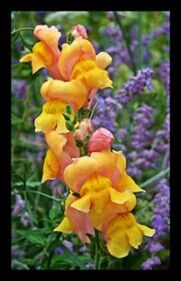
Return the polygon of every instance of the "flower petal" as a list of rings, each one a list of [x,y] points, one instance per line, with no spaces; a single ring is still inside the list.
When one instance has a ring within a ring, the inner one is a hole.
[[[44,160],[43,169],[43,174],[41,182],[43,183],[48,180],[52,180],[57,178],[60,171],[60,165],[58,160],[52,151],[52,150],[49,149],[46,154],[46,156]]]
[[[76,63],[72,71],[70,79],[75,79],[80,81],[86,86],[90,89],[94,88],[103,89],[107,87],[112,87],[112,80],[109,79],[108,72],[98,67],[95,61],[91,60],[80,60],[80,61]]]
[[[58,100],[53,100],[55,101],[50,101],[44,104],[42,113],[35,119],[35,131],[42,131],[45,133],[47,133],[52,130],[56,129],[57,132],[64,133],[68,132],[68,131],[65,124],[65,119],[62,114],[66,111],[65,110],[66,105],[60,101]]]
[[[63,44],[62,47],[62,49],[59,60],[59,68],[61,73],[65,80],[70,80],[70,76],[73,68],[74,66],[79,60],[84,59],[90,59],[95,60],[96,55],[95,52],[93,45],[87,40],[86,39],[76,38],[71,45],[67,44]]]
[[[112,63],[112,59],[110,55],[105,52],[101,52],[97,55],[96,56],[96,62],[98,67],[102,69],[104,69]]]
[[[155,229],[152,229],[146,226],[139,224],[137,224],[141,230],[144,235],[150,237],[152,237],[155,233]]]
[[[107,247],[110,254],[115,257],[120,258],[126,257],[129,253],[130,247],[128,240],[128,239],[125,234],[121,233],[120,233],[116,235],[113,236],[115,237],[111,237],[107,244]]]
[[[125,172],[120,181],[119,182],[119,190],[123,190],[128,188],[133,192],[145,192],[145,190],[141,189],[130,176],[128,176],[126,172]]]
[[[62,222],[53,230],[57,232],[70,233],[73,231],[74,231],[75,228],[71,221],[66,217],[64,217],[62,221]]]
[[[41,88],[41,94],[47,102],[49,100],[56,99],[62,101],[63,103],[70,104],[73,108],[76,112],[77,111],[84,105],[87,100],[87,98],[88,92],[87,92],[85,87],[78,81],[74,80],[69,82],[65,82],[60,80],[56,80],[50,79],[44,83],[43,84]]]

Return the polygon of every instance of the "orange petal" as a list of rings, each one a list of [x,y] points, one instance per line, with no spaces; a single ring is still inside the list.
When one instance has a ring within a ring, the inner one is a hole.
[[[48,145],[51,149],[58,159],[61,159],[62,154],[64,146],[66,145],[67,141],[66,137],[62,134],[58,134],[55,130],[53,130],[51,131],[45,135],[46,140]]]
[[[114,137],[111,132],[104,128],[100,128],[94,132],[91,137],[88,144],[88,151],[91,152],[96,152],[101,151],[108,148],[110,149],[110,147],[113,141],[114,141]]]
[[[87,179],[93,175],[97,173],[98,174],[106,177],[112,180],[112,179],[115,175],[115,173],[118,173],[119,178],[123,172],[125,168],[125,159],[123,155],[121,155],[105,150],[106,151],[96,152],[92,153],[90,157],[86,156],[80,157],[82,158],[77,159],[70,165],[65,169],[64,174],[65,180],[68,186],[73,190],[77,192],[79,192],[79,190],[81,186],[85,181]]]
[[[50,79],[47,82],[43,83],[42,87],[41,88],[41,94],[44,98],[46,100],[57,99],[63,102],[63,103],[70,104],[73,108],[77,112],[85,103],[87,99],[87,94],[88,94],[84,86],[78,81],[74,80],[69,82],[65,82],[60,80],[56,80]]]
[[[60,53],[58,46],[58,42],[60,37],[61,37],[61,33],[59,32],[55,26],[48,27],[47,25],[37,25],[34,30],[34,34],[39,40],[43,42],[50,48],[52,53],[54,57],[54,63],[57,61]]]
[[[84,59],[90,59],[95,60],[96,56],[95,51],[93,46],[89,41],[85,39],[84,39],[79,38],[75,39],[71,45],[67,44],[63,44],[62,47],[62,49],[59,60],[59,68],[61,73],[65,80],[69,80],[70,78],[71,73],[74,66],[79,60]]]

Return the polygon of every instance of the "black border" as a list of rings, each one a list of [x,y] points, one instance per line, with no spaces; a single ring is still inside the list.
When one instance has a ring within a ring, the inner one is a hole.
[[[167,270],[146,271],[140,270],[126,270],[119,272],[121,279],[123,274],[137,274],[140,272],[147,277],[153,276],[154,272],[164,274],[170,273],[179,268],[179,258],[175,255],[179,245],[178,235],[178,221],[176,217],[181,211],[178,209],[179,195],[176,194],[180,188],[180,183],[178,179],[176,182],[177,171],[176,167],[180,168],[180,165],[177,166],[176,157],[180,150],[178,136],[180,116],[179,115],[179,98],[180,92],[178,80],[176,74],[177,59],[179,44],[179,31],[175,32],[178,25],[178,15],[175,1],[158,0],[146,1],[142,2],[133,0],[118,1],[111,3],[107,1],[104,3],[93,3],[92,1],[82,4],[77,1],[66,2],[60,1],[48,3],[40,1],[27,3],[19,0],[9,3],[6,0],[8,7],[4,6],[0,8],[1,30],[1,42],[0,46],[1,64],[0,71],[1,83],[3,90],[1,86],[0,112],[2,115],[0,123],[0,142],[1,160],[0,171],[2,175],[0,177],[1,181],[0,192],[1,192],[0,199],[1,199],[0,206],[1,210],[0,213],[2,217],[0,220],[0,253],[1,257],[0,262],[0,269],[6,272],[16,272],[16,270],[11,270],[10,264],[11,260],[10,248],[11,240],[11,212],[10,183],[11,171],[10,167],[11,127],[11,122],[10,115],[11,103],[10,99],[11,95],[11,43],[10,39],[11,23],[11,11],[16,10],[36,11],[40,10],[49,11],[88,11],[86,10],[99,11],[123,10],[132,11],[146,11],[150,10],[155,11],[171,11],[171,253],[170,268]],[[103,273],[103,271],[79,271],[78,273],[84,274],[88,272],[88,274],[97,273]],[[76,271],[58,271],[60,279],[63,273],[70,274]],[[106,274],[112,273],[114,271],[106,271]]]

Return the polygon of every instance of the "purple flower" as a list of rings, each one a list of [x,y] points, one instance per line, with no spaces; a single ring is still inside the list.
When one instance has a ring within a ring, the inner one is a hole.
[[[149,68],[146,68],[139,70],[136,76],[130,78],[130,80],[122,86],[118,94],[117,99],[120,104],[125,105],[130,101],[138,94],[144,92],[145,88],[146,88],[150,91],[152,90],[151,81],[153,75],[153,71]]]
[[[60,247],[56,247],[55,249],[55,253],[58,254],[63,254],[64,252],[64,250]]]
[[[160,242],[156,241],[155,241],[152,239],[151,241],[150,239],[145,248],[146,249],[152,254],[154,254],[163,250],[164,248],[164,247]]]
[[[17,80],[13,79],[11,85],[11,91],[18,99],[22,99],[25,98],[25,97],[27,93],[27,81],[25,80]]]
[[[16,200],[15,205],[12,212],[12,216],[14,217],[18,217],[21,212],[25,207],[25,202],[20,195],[16,195]]]
[[[21,222],[23,225],[23,226],[27,227],[29,224],[31,220],[31,218],[29,214],[27,213],[29,212],[25,212],[22,216],[21,218]]]
[[[152,257],[154,258],[150,258],[145,261],[142,265],[141,267],[145,270],[149,270],[153,268],[153,267],[161,264],[161,262],[159,258],[157,257]]]
[[[95,269],[95,265],[92,263],[90,262],[86,264],[85,267],[87,269]]]
[[[11,251],[12,258],[13,257],[21,257],[25,256],[25,252],[24,251],[17,248],[17,246],[12,246]]]
[[[65,247],[71,252],[73,252],[74,248],[73,250],[73,245],[70,241],[66,240],[62,240],[64,241],[62,242]]]
[[[79,251],[80,252],[84,254],[87,252],[87,248],[84,246],[80,248]]]

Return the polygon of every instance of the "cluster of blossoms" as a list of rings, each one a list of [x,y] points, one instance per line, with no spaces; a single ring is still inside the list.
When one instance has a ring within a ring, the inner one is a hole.
[[[93,132],[90,116],[90,106],[98,90],[113,86],[105,68],[111,64],[112,60],[108,53],[101,52],[96,55],[95,49],[88,39],[85,28],[80,25],[74,26],[68,37],[68,43],[60,44],[61,33],[53,26],[40,25],[35,27],[34,34],[39,40],[33,48],[32,53],[26,55],[19,61],[24,62],[31,61],[33,73],[44,67],[48,69],[50,77],[41,85],[41,94],[45,102],[42,113],[35,119],[35,131],[44,133],[47,144],[49,148],[44,159],[42,182],[57,179],[63,182],[67,187],[69,192],[65,204],[65,217],[53,231],[68,233],[75,232],[83,243],[90,243],[89,235],[94,235],[95,230],[99,232],[106,245],[108,252],[115,257],[120,258],[127,256],[132,246],[137,250],[142,241],[144,235],[151,237],[155,231],[137,222],[132,212],[136,204],[136,198],[135,193],[143,191],[126,172],[126,160],[121,151],[115,151],[111,149],[114,138],[111,132],[104,128],[100,128]]]

